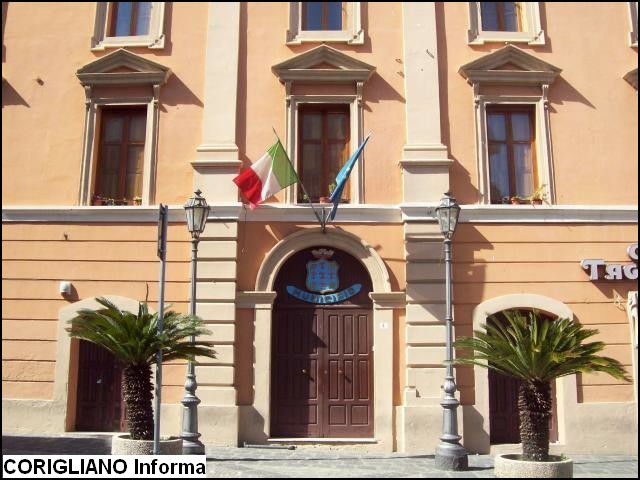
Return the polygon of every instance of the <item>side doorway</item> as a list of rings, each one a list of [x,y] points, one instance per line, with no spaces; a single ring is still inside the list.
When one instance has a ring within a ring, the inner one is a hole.
[[[514,444],[521,443],[519,431],[520,422],[518,408],[518,391],[521,381],[515,378],[507,376],[493,370],[489,369],[488,374],[489,394],[490,444]],[[555,381],[551,383],[552,413],[549,426],[550,442],[556,442],[558,438],[557,406]],[[494,317],[503,323],[507,322],[506,318],[499,313]],[[553,321],[549,316],[546,321]],[[522,313],[526,313],[524,308]]]
[[[126,431],[126,415],[121,386],[123,369],[121,365],[112,354],[103,348],[85,340],[80,340],[79,350],[77,394],[76,421],[76,431],[109,432]]]

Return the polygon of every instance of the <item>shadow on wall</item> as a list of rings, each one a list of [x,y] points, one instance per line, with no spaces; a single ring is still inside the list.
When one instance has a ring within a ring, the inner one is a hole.
[[[3,79],[2,84],[2,107],[13,105],[20,106],[24,106],[30,109],[30,105],[26,101],[9,83],[9,82]]]
[[[448,93],[449,87],[448,76],[448,55],[445,30],[445,9],[442,2],[435,3],[436,15],[436,27],[439,69],[438,67],[440,95],[440,113],[441,133],[442,143],[449,147],[449,158],[454,161],[450,168],[450,179],[451,191],[459,203],[464,204],[474,204],[479,202],[480,198],[480,193],[477,187],[472,181],[470,172],[466,169],[456,157],[451,146],[451,126],[449,118],[449,98]],[[470,91],[469,96],[473,95]]]

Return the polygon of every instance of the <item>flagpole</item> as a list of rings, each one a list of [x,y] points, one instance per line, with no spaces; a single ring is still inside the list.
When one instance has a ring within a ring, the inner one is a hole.
[[[300,177],[298,177],[298,181],[307,199],[308,204],[311,206],[313,212],[320,224],[324,234],[326,219],[325,221],[324,208],[322,214],[322,219],[316,210],[306,189]],[[272,125],[272,129],[277,138],[280,145],[284,147],[274,127]],[[297,171],[296,174],[297,176]]]

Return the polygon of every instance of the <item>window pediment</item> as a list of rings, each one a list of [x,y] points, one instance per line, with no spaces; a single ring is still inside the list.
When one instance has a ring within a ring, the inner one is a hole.
[[[110,85],[162,85],[167,81],[172,72],[169,68],[123,49],[120,49],[87,64],[78,70],[76,75],[83,86]]]
[[[360,82],[366,82],[375,70],[375,67],[354,58],[326,45],[322,45],[273,66],[272,70],[281,82],[294,81],[304,81],[318,83],[344,83],[353,81]]]
[[[459,72],[469,83],[474,84],[523,85],[530,85],[551,84],[562,70],[512,45],[508,45],[497,51],[493,52],[460,67]]]

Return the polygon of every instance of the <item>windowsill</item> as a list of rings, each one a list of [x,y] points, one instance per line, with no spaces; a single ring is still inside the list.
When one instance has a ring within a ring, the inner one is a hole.
[[[152,35],[138,36],[106,37],[99,42],[96,46],[91,49],[93,51],[101,51],[110,48],[133,47],[146,47],[150,49],[164,49],[164,34],[158,37]]]
[[[536,36],[531,32],[486,32],[480,31],[473,39],[468,42],[469,45],[482,45],[486,43],[499,42],[526,43],[530,45],[545,45],[545,36],[543,31],[540,31]]]
[[[309,31],[297,35],[285,43],[288,45],[299,45],[303,43],[320,42],[346,43],[353,45],[360,45],[364,44],[364,37],[362,32],[360,32],[354,36],[350,35],[349,32],[342,31],[338,32]]]

